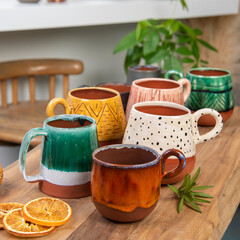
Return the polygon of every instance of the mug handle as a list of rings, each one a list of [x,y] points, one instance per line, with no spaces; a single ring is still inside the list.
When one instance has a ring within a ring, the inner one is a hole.
[[[48,117],[54,116],[54,109],[57,104],[61,104],[64,108],[65,110],[65,114],[71,114],[71,109],[68,103],[65,99],[61,98],[53,98],[48,104],[46,109],[46,113]]]
[[[185,86],[183,94],[184,100],[184,102],[186,102],[190,95],[191,91],[191,84],[189,80],[185,78],[182,78],[177,81],[177,82],[183,86]]]
[[[25,170],[25,164],[26,156],[29,146],[30,142],[34,137],[41,136],[47,137],[47,132],[45,131],[41,128],[36,128],[29,130],[24,137],[22,141],[22,142],[19,153],[19,165],[20,171],[22,174],[25,180],[26,181],[31,183],[34,182],[42,181],[43,179],[43,178],[40,174],[32,176],[27,176]]]
[[[218,135],[221,131],[223,127],[223,120],[221,115],[220,114],[220,113],[213,109],[207,108],[203,108],[205,109],[201,109],[192,114],[193,122],[192,120],[193,128],[193,132],[196,144],[208,141],[212,139]],[[214,128],[207,133],[202,135],[199,134],[198,123],[199,118],[203,116],[204,115],[209,115],[213,116],[216,121]]]
[[[164,78],[170,79],[170,76],[174,74],[178,76],[180,77],[178,78],[184,78],[183,72],[182,74],[180,71],[174,70],[169,70],[169,71],[165,73]]]
[[[169,149],[164,152],[161,157],[162,167],[162,178],[171,178],[176,176],[181,173],[184,168],[185,168],[186,164],[186,160],[184,154],[180,151],[176,149]],[[176,156],[178,158],[179,162],[178,166],[174,169],[170,171],[164,171],[166,162],[167,160],[170,156]]]

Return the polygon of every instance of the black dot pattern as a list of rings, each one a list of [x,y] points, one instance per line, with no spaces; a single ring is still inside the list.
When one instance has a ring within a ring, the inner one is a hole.
[[[161,154],[165,151],[171,148],[179,149],[184,153],[186,157],[193,157],[196,153],[196,144],[202,142],[210,140],[220,133],[222,126],[222,118],[215,110],[209,109],[210,113],[214,112],[216,118],[218,123],[216,127],[210,132],[201,136],[198,130],[198,120],[202,115],[201,109],[193,114],[187,114],[179,117],[173,116],[162,116],[152,115],[146,114],[132,110],[130,114],[127,126],[123,140],[123,144],[135,144],[140,145],[147,146],[156,150]]]

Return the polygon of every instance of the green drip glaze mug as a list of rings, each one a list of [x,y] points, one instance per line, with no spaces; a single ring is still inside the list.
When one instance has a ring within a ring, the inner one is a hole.
[[[220,113],[223,119],[223,122],[226,122],[231,116],[233,112],[234,106],[234,98],[233,94],[232,87],[231,73],[227,70],[216,68],[193,68],[188,71],[186,77],[191,83],[191,92],[190,96],[186,102],[185,105],[193,112],[203,108],[210,108],[214,109]],[[215,125],[215,120],[207,115],[199,119],[199,125],[211,126]],[[170,75],[175,74],[179,76],[179,77],[183,77],[183,74],[174,70],[166,72],[165,77],[169,78]]]
[[[89,196],[91,193],[90,184],[91,174],[92,154],[94,150],[98,148],[97,129],[95,120],[89,116],[70,114],[72,115],[60,115],[48,118],[44,121],[43,128],[34,128],[27,132],[22,142],[19,154],[19,164],[20,170],[24,178],[28,182],[39,182],[39,187],[42,192],[55,197],[70,198],[75,198]],[[25,170],[26,156],[30,141],[37,136],[43,136],[41,157],[40,174],[33,176],[27,176]]]

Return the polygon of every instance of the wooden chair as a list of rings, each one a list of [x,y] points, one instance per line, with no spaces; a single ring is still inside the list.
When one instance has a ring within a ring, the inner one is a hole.
[[[56,75],[63,75],[63,97],[66,98],[67,96],[69,84],[69,75],[74,74],[79,74],[83,72],[83,63],[77,60],[59,59],[29,59],[27,60],[23,60],[0,62],[0,78],[1,98],[2,104],[0,107],[0,141],[20,144],[27,131],[36,127],[42,127],[44,119],[46,119],[46,108],[48,101],[36,101],[35,98],[35,81],[42,79],[35,77],[43,75],[49,76],[49,101],[55,96],[55,79]],[[19,102],[18,99],[18,86],[21,82],[22,77],[28,77],[29,89],[29,101]],[[7,81],[10,79],[12,90],[12,104],[7,103]],[[40,143],[41,139],[39,138],[34,138],[31,142],[31,146],[34,146]]]

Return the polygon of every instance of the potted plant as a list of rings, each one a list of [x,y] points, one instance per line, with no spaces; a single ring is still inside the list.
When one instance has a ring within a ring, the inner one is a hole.
[[[201,59],[199,49],[200,45],[209,49],[217,52],[217,49],[202,39],[201,40],[202,31],[197,28],[192,28],[185,24],[181,21],[173,19],[169,19],[163,21],[155,19],[150,19],[146,20],[143,20],[137,23],[136,29],[125,36],[117,45],[114,50],[114,53],[116,53],[127,50],[124,63],[125,72],[127,73],[128,67],[132,65],[138,65],[142,59],[144,60],[144,64],[149,65],[156,64],[161,68],[163,72],[173,69],[183,72],[183,64],[189,64],[188,68],[194,67],[205,66],[209,63],[205,60]],[[181,0],[182,5],[186,10],[187,6],[185,1]]]

